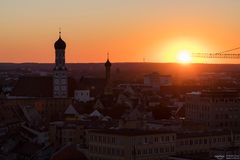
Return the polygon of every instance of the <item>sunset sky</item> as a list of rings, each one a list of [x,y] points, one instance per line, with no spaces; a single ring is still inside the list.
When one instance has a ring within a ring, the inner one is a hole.
[[[234,48],[240,46],[240,0],[37,0],[1,0],[0,3],[0,62],[43,62],[50,63],[54,62],[54,49],[53,44],[58,38],[58,28],[62,27],[62,37],[67,44],[66,53],[66,62],[74,63],[102,62],[106,60],[106,53],[110,52],[110,58],[112,62],[142,62],[144,58],[146,62],[176,62],[178,53],[184,50],[191,52],[215,52]],[[201,62],[201,60],[193,59],[192,62]]]

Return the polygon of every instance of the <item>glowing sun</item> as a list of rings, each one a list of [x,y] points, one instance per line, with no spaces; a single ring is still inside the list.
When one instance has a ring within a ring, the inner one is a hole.
[[[178,51],[177,58],[178,62],[183,63],[190,63],[192,59],[191,54],[189,51],[180,51],[179,53]]]

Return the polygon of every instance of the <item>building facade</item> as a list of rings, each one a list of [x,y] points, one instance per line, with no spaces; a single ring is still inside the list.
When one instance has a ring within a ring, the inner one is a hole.
[[[219,149],[226,148],[230,149],[234,147],[239,151],[240,141],[240,136],[239,132],[204,132],[185,132],[179,133],[148,130],[135,130],[119,129],[117,130],[91,130],[87,132],[87,137],[88,155],[89,159],[94,160],[150,160],[163,160],[170,159],[175,156],[178,157],[186,157],[186,156],[190,159],[197,156],[199,160],[201,157],[206,159],[215,156],[214,151]]]
[[[93,98],[95,97],[91,97],[90,92],[90,90],[84,89],[85,90],[81,89],[83,90],[75,90],[74,95],[74,99],[79,102],[84,102],[84,103],[88,102],[95,99]]]
[[[175,155],[175,144],[176,134],[169,132],[150,131],[138,130],[126,130],[122,129],[120,130],[97,130],[89,131],[87,138],[89,150],[89,158],[93,160],[125,160],[150,160],[148,159],[155,160],[165,159],[170,155]]]
[[[160,89],[160,86],[171,86],[172,84],[172,79],[171,75],[160,75],[159,73],[155,72],[154,73],[148,74],[144,76],[144,85],[149,86],[150,86],[155,89],[158,90]]]
[[[84,129],[84,125],[80,124],[76,122],[62,121],[55,121],[57,122],[52,122],[50,123],[49,132],[49,136],[50,144],[51,144],[56,148],[69,144],[75,144],[84,145],[85,143]]]
[[[204,125],[211,129],[220,129],[239,130],[240,128],[240,101],[239,96],[237,91],[229,90],[207,90],[209,91],[198,92],[194,92],[187,94],[185,108],[186,106],[186,120],[195,123],[199,123]]]
[[[205,154],[210,156],[211,150],[217,148],[230,147],[234,146],[232,145],[240,147],[240,134],[238,133],[224,132],[206,132],[198,133],[200,132],[196,133],[183,133],[177,134],[176,142],[176,146],[177,150],[176,151],[176,155],[188,155],[201,154]]]

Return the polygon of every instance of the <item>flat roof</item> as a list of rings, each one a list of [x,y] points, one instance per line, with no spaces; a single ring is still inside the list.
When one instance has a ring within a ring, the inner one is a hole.
[[[179,139],[184,138],[184,139],[187,138],[202,137],[217,136],[221,136],[225,135],[227,136],[231,136],[231,132],[229,131],[214,131],[210,132],[197,132],[181,133],[177,133],[177,138],[181,138]],[[232,133],[233,135],[238,134],[240,133],[237,132]]]
[[[228,97],[228,98],[230,97],[234,98],[239,97],[239,92],[237,90],[231,89],[213,89],[209,90],[206,90],[196,91],[188,93],[186,94],[189,95],[194,95],[204,97],[225,97],[223,98]]]

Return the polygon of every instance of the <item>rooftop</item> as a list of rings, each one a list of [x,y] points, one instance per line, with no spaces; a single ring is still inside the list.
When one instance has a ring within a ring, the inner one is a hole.
[[[112,129],[107,129],[109,130],[95,130],[89,131],[93,133],[108,134],[113,135],[130,136],[137,136],[150,135],[167,134],[172,133],[172,134],[175,132],[167,131],[156,131],[148,130],[132,129],[120,129],[116,130]]]
[[[231,89],[214,89],[210,90],[203,90],[200,92],[201,91],[196,91],[188,93],[186,94],[191,95],[192,95],[204,97],[239,97],[239,92],[237,90]]]
[[[229,131],[213,131],[211,132],[195,132],[181,133],[177,133],[177,138],[189,138],[198,137],[202,137],[217,136],[226,135],[231,136],[231,132]],[[234,133],[233,134],[234,136]]]

